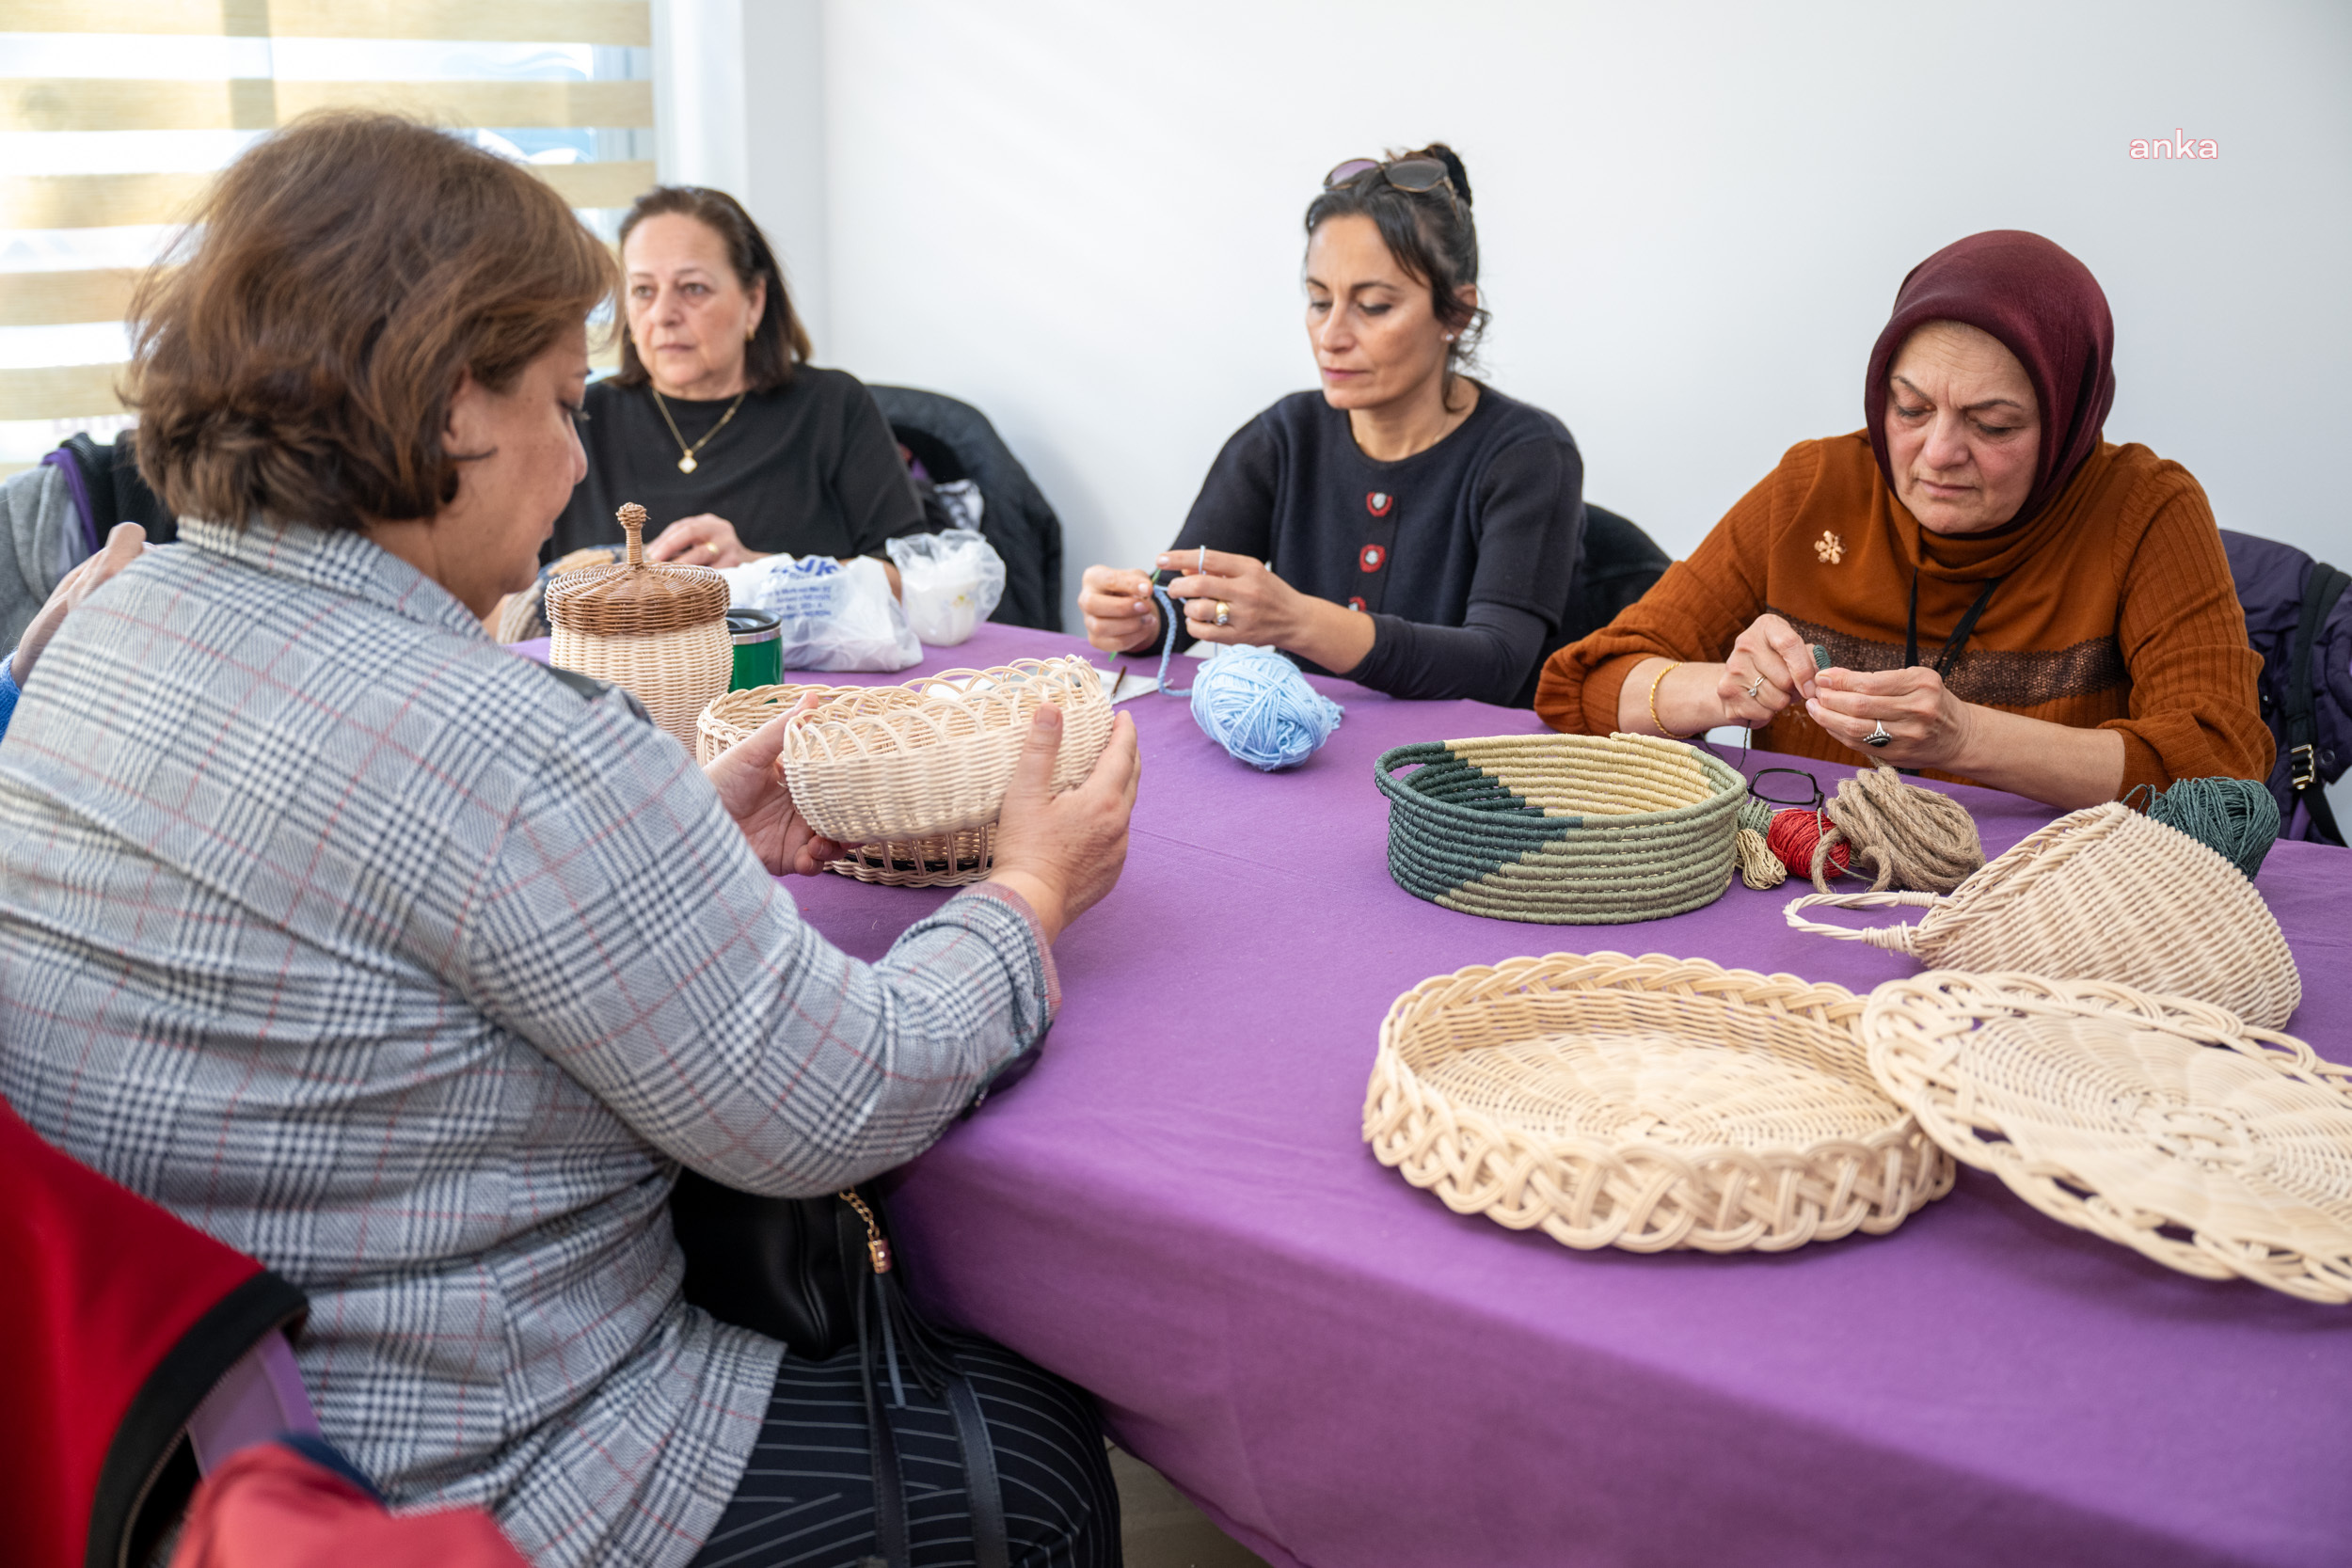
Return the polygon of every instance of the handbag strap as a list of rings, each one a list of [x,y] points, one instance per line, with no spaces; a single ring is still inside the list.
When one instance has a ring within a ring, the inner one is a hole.
[[[959,1369],[947,1381],[945,1399],[954,1418],[964,1465],[967,1496],[973,1532],[976,1568],[1009,1568],[1009,1539],[1000,1482],[985,1419],[971,1382]]]
[[[954,1361],[952,1350],[914,1313],[898,1273],[894,1250],[878,1213],[879,1196],[850,1189],[838,1194],[837,1227],[846,1272],[854,1259],[865,1261],[856,1292],[860,1380],[866,1409],[876,1503],[876,1533],[885,1568],[910,1568],[911,1541],[904,1483],[882,1391],[882,1361],[896,1403],[904,1403],[899,1340],[904,1339],[918,1382],[941,1394],[953,1420],[963,1466],[976,1568],[1009,1568],[1009,1534],[1000,1480],[984,1415],[969,1378]],[[894,1320],[906,1325],[904,1334],[894,1333]]]

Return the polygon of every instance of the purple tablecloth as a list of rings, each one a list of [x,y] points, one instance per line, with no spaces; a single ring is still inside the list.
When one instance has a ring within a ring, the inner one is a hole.
[[[1789,931],[1779,911],[1793,891],[1731,890],[1707,910],[1642,926],[1548,928],[1465,916],[1410,897],[1389,879],[1374,757],[1401,742],[1535,729],[1534,716],[1470,704],[1406,704],[1325,680],[1348,711],[1331,743],[1298,771],[1265,777],[1224,756],[1172,697],[1132,701],[1145,752],[1131,854],[1121,884],[1057,944],[1066,1004],[1037,1069],[914,1165],[894,1201],[906,1254],[934,1307],[1095,1390],[1118,1435],[1272,1562],[1321,1568],[1475,1564],[2341,1564],[2352,1560],[2352,1308],[2306,1306],[2250,1284],[2193,1281],[2043,1217],[1978,1173],[1889,1237],[1847,1239],[1776,1257],[1582,1253],[1452,1212],[1373,1160],[1359,1130],[1378,1023],[1398,992],[1460,966],[1555,950],[1689,955],[1865,990],[1916,967],[1899,956]],[[2301,964],[2307,999],[2289,1027],[2334,1060],[2352,1060],[2352,851],[2280,844],[2258,879]],[[944,895],[820,879],[788,883],[807,917],[850,952],[872,958]],[[1957,788],[1995,854],[2056,814],[2006,794]],[[1077,641],[992,626],[922,670],[1081,648]]]

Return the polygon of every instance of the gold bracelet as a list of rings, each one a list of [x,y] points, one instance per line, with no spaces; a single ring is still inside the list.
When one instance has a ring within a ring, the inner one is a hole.
[[[1678,740],[1688,740],[1691,735],[1676,735],[1666,729],[1659,715],[1656,701],[1659,687],[1666,675],[1681,666],[1681,661],[1670,662],[1654,676],[1648,690],[1648,711],[1654,726],[1661,736]],[[1701,732],[1691,732],[1694,735]]]

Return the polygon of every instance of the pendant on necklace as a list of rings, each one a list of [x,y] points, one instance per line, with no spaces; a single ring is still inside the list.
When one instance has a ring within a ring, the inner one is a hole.
[[[696,459],[690,451],[679,459],[676,466],[680,472],[690,474],[696,470],[697,465]]]

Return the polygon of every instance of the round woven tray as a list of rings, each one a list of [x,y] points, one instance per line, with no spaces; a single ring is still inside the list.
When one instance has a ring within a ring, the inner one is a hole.
[[[960,886],[983,879],[993,872],[993,823],[981,828],[924,838],[866,843],[828,864],[828,870],[872,883],[901,886]],[[733,690],[711,702],[697,722],[697,760],[705,764],[779,715],[790,713],[807,695],[825,699],[855,692],[861,688],[787,684]]]
[[[2265,1029],[2284,1025],[2301,1001],[2300,975],[2275,918],[2249,880],[2212,847],[2111,801],[2058,818],[1967,878],[1954,894],[1889,893],[1804,895],[1785,906],[1788,923],[1801,930],[1913,954],[1930,968],[1980,972],[2017,971],[2056,977],[2102,980],[2213,1003]],[[1799,912],[1815,905],[1851,910],[1907,905],[1930,910],[1916,926],[1852,929],[1806,920]]]
[[[2311,1302],[2352,1303],[2352,1069],[2324,1061],[2295,1037],[2251,1026],[2214,1006],[2109,984],[2015,974],[1938,972],[1883,985],[1871,994],[1861,1027],[1875,1075],[1940,1145],[1964,1163],[1992,1172],[2039,1211],[2202,1278],[2244,1277]]]
[[[1723,895],[1737,866],[1735,841],[1746,781],[1727,765],[1696,748],[1656,736],[1546,734],[1420,743],[1389,750],[1375,763],[1375,782],[1391,801],[1389,857],[1392,878],[1407,892],[1450,909],[1502,919],[1549,924],[1620,923],[1666,917],[1704,906]]]
[[[855,689],[791,720],[786,730],[782,759],[796,805],[817,831],[845,843],[919,840],[987,828],[996,819],[1035,712],[1047,702],[1061,708],[1065,725],[1052,787],[1064,790],[1085,780],[1107,743],[1114,718],[1098,671],[1082,656],[1025,660],[983,671],[957,670],[898,686]]]
[[[1399,998],[1384,1022],[1364,1110],[1364,1136],[1377,1158],[1461,1213],[1483,1213],[1512,1228],[1538,1228],[1572,1248],[1782,1250],[1854,1232],[1884,1233],[1951,1187],[1953,1164],[1872,1081],[1854,1027],[1863,1003],[1843,989],[1689,960],[1604,953],[1522,958],[1429,979]]]

